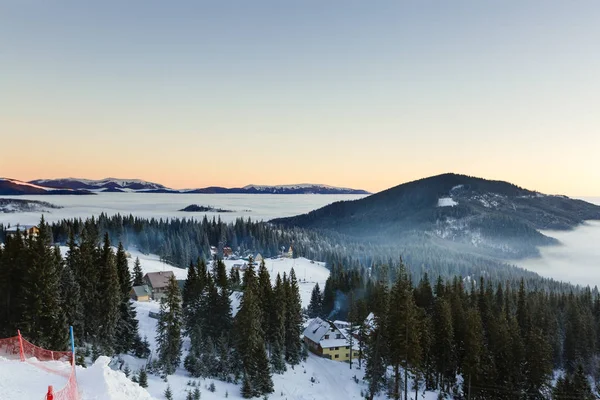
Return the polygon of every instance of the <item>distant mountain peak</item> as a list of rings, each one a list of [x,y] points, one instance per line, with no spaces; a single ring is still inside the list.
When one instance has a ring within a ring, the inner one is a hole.
[[[556,229],[570,229],[589,219],[600,219],[600,207],[592,204],[562,196],[551,196],[528,190],[507,182],[490,180],[463,175],[448,173],[408,182],[358,200],[337,202],[306,214],[273,220],[277,224],[332,231],[371,242],[415,243],[424,240],[431,240],[436,244],[453,242],[461,252],[471,248],[485,256],[494,255],[512,259],[537,254],[536,246],[555,243],[553,239],[543,235],[539,230]]]
[[[32,185],[42,186],[46,189],[83,190],[94,192],[118,192],[192,194],[196,193],[217,194],[339,194],[350,194],[365,195],[370,193],[364,190],[337,187],[321,184],[307,184],[267,185],[249,185],[239,188],[211,187],[192,189],[171,189],[161,184],[138,179],[126,179],[110,177],[96,180],[80,178],[38,179],[28,183]]]

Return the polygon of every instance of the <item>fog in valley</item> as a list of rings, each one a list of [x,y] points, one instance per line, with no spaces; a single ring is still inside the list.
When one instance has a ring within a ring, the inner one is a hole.
[[[516,261],[514,264],[538,273],[543,276],[570,282],[574,284],[596,286],[600,287],[600,221],[589,221],[585,224],[571,231],[543,231],[544,234],[558,239],[562,245],[544,247],[540,248],[541,257],[539,258]],[[600,198],[584,198],[582,199],[600,205]]]

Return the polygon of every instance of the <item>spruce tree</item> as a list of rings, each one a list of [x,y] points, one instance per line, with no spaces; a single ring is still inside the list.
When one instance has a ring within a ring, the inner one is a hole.
[[[78,260],[78,249],[72,231],[70,231],[68,246],[65,262],[61,270],[60,277],[60,285],[61,307],[67,324],[73,326],[75,335],[80,338],[83,334],[83,303],[81,296],[80,285],[76,278],[76,271]]]
[[[245,374],[242,389],[242,395],[246,398],[259,396],[270,393],[272,389],[271,373],[263,339],[264,331],[261,325],[262,319],[259,298],[258,300],[259,290],[258,283],[252,266],[249,266],[244,278],[246,285],[239,310],[236,316],[235,324],[236,332],[236,350],[240,357],[242,368]]]
[[[173,395],[171,390],[170,385],[168,385],[164,393],[165,399],[168,400],[173,400]]]
[[[472,308],[467,314],[466,325],[465,329],[466,333],[465,342],[465,357],[463,361],[463,392],[467,398],[479,398],[478,393],[480,388],[486,384],[480,381],[480,374],[483,352],[483,336],[481,319],[478,312]],[[475,391],[472,390],[475,386]]]
[[[386,357],[388,353],[387,343],[386,322],[386,315],[375,312],[372,324],[369,328],[369,334],[367,338],[367,345],[365,355],[366,362],[365,373],[365,379],[368,383],[368,399],[372,400],[379,392],[385,388],[386,380],[386,369],[387,371]],[[379,295],[378,300],[380,308],[387,309],[388,297],[386,286],[382,284],[378,284],[375,289]]]
[[[438,297],[435,301],[433,323],[434,321],[433,342],[433,356],[438,378],[438,386],[444,393],[448,393],[450,389],[450,385],[454,382],[456,373],[455,368],[455,351],[453,339],[453,331],[451,311],[447,300]]]
[[[323,301],[321,291],[317,282],[311,294],[311,297],[307,312],[309,318],[314,318],[318,317],[322,315],[322,303]]]
[[[120,307],[122,298],[116,262],[114,253],[112,249],[108,233],[104,235],[104,243],[100,255],[99,266],[98,299],[96,300],[99,320],[100,321],[98,335],[99,343],[103,351],[107,354],[112,354],[115,350],[117,330],[118,323],[121,316],[120,311]]]
[[[386,327],[388,353],[388,357],[394,371],[394,382],[392,394],[395,399],[401,399],[400,384],[403,379],[400,374],[400,366],[404,371],[404,388],[405,398],[407,398],[408,392],[408,381],[407,376],[409,369],[416,370],[419,366],[421,361],[422,351],[420,347],[420,340],[418,326],[417,312],[409,282],[404,270],[401,265],[400,276],[393,288],[391,294],[387,316]]]
[[[141,368],[138,375],[138,383],[141,387],[146,388],[148,387],[147,374],[146,370],[145,368]]]
[[[142,286],[143,284],[143,273],[141,268],[141,264],[139,258],[137,256],[134,265],[133,274],[133,286]]]
[[[67,343],[68,333],[63,313],[60,307],[60,286],[59,277],[62,261],[59,254],[55,254],[51,245],[51,236],[49,228],[42,216],[39,226],[39,233],[37,238],[27,238],[27,245],[30,250],[30,265],[25,271],[25,277],[23,290],[24,310],[22,318],[22,332],[27,339],[39,346],[52,349],[64,349]]]
[[[280,275],[277,273],[276,282],[273,291],[273,303],[274,307],[270,310],[272,335],[271,340],[271,352],[270,359],[273,372],[279,374],[285,372],[286,368],[284,356],[285,356],[285,329],[286,307],[286,295]]]
[[[302,345],[300,339],[302,322],[301,305],[301,300],[297,281],[294,269],[292,268],[290,272],[289,285],[286,291],[286,306],[285,310],[286,314],[285,323],[285,361],[292,365],[296,365],[300,363],[301,357]]]
[[[132,290],[132,282],[126,254],[122,244],[120,242],[118,248],[116,255],[116,262],[119,279],[120,289],[120,303],[119,307],[120,313],[120,317],[116,331],[117,336],[116,341],[116,351],[124,353],[135,349],[136,345],[139,345],[140,339],[138,331],[138,321],[136,317],[136,312],[130,298],[130,294]]]
[[[277,307],[273,302],[273,290],[271,285],[270,276],[265,264],[265,260],[262,260],[259,267],[258,274],[258,283],[259,299],[261,311],[261,325],[265,333],[265,345],[270,352],[271,345],[275,340],[274,336],[276,335],[275,328],[272,324],[272,310]]]
[[[165,295],[161,300],[160,309],[157,326],[157,334],[156,339],[160,363],[166,375],[174,373],[180,362],[181,355],[182,341],[181,333],[182,323],[181,296],[177,282],[174,277],[171,277],[168,284]]]

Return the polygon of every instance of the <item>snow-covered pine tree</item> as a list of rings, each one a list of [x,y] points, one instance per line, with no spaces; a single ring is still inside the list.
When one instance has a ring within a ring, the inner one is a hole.
[[[182,321],[181,296],[177,282],[174,277],[171,277],[168,284],[165,295],[161,300],[159,315],[157,326],[157,333],[156,340],[158,348],[159,361],[166,375],[173,374],[180,362],[182,347],[182,339],[181,335]]]

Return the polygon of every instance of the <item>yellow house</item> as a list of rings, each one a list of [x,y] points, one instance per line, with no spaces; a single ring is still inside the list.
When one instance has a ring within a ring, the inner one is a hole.
[[[343,331],[332,322],[319,318],[315,318],[304,331],[304,341],[308,348],[312,352],[326,358],[337,361],[349,361],[352,351],[352,359],[358,359],[359,355],[357,344],[358,341],[354,338],[353,349],[350,349],[349,333]]]

